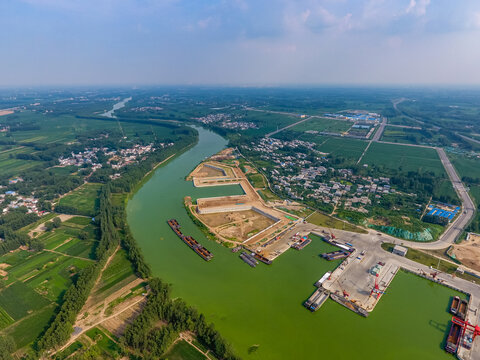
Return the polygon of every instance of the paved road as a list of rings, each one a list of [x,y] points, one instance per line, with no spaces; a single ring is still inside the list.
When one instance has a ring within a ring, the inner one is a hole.
[[[480,144],[480,141],[466,136],[462,135],[458,133],[454,133],[457,135],[466,140],[474,142],[478,144]]]
[[[384,131],[387,124],[387,118],[384,117],[382,120],[382,123],[381,123],[379,128],[374,135],[373,139],[371,140],[376,142],[380,140],[381,136],[382,136]]]

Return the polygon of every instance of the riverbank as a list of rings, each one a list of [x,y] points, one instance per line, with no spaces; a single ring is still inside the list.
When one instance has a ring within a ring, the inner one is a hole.
[[[205,158],[221,150],[226,144],[226,140],[204,129],[199,129],[199,140],[196,146],[157,169],[127,203],[128,222],[135,238],[154,274],[173,284],[172,296],[182,298],[205,315],[234,347],[235,351],[244,359],[275,360],[299,358],[312,358],[321,352],[326,358],[347,359],[371,359],[373,348],[364,344],[374,344],[376,353],[390,359],[420,358],[434,360],[451,358],[443,351],[442,344],[450,317],[446,310],[450,297],[456,293],[449,289],[403,272],[398,274],[372,314],[366,319],[356,315],[329,299],[315,315],[306,311],[302,304],[311,293],[313,284],[326,272],[336,267],[339,262],[328,262],[320,258],[319,254],[332,250],[326,243],[315,241],[301,251],[288,251],[269,266],[261,264],[254,269],[249,267],[227,248],[208,240],[190,219],[183,206],[183,198],[188,195],[197,198],[200,192],[202,196],[226,196],[227,186],[196,189],[184,177]],[[177,238],[165,221],[175,217],[182,225],[182,230],[200,241],[214,254],[214,259],[206,263]]]

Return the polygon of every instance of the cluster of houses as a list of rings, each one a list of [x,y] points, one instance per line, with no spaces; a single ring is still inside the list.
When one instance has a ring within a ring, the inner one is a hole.
[[[216,114],[210,114],[203,117],[193,118],[195,120],[203,124],[214,124],[222,128],[231,129],[244,130],[253,129],[257,129],[258,127],[254,122],[241,121],[242,116],[238,115],[233,115],[232,119],[232,114],[218,113]]]
[[[3,208],[2,213],[5,214],[9,212],[10,210],[20,208],[18,207],[23,207],[27,208],[27,213],[35,213],[38,215],[44,215],[46,212],[38,210],[38,200],[32,196],[27,196],[19,195],[14,191],[7,191],[0,195],[0,203]],[[8,201],[8,203],[5,202]]]
[[[139,107],[131,108],[130,110],[133,112],[145,112],[150,111],[148,112],[162,111],[163,109],[162,107],[156,106],[142,106],[144,107]]]
[[[137,144],[130,148],[117,150],[111,150],[106,147],[99,148],[95,147],[91,148],[87,148],[83,151],[78,153],[71,153],[71,155],[67,157],[59,157],[59,167],[72,166],[76,166],[81,167],[85,165],[91,165],[93,172],[103,166],[98,161],[97,154],[101,153],[109,158],[107,162],[114,169],[119,169],[125,166],[133,163],[140,159],[144,159],[147,153],[149,153],[155,150],[154,144],[142,145]],[[173,143],[160,143],[159,146],[165,148],[173,145]]]
[[[373,200],[395,192],[390,183],[390,178],[384,177],[375,178],[364,176],[354,175],[351,169],[336,169],[330,166],[324,153],[320,153],[314,149],[315,144],[299,140],[286,141],[272,138],[263,138],[257,143],[244,147],[259,153],[261,159],[274,164],[274,168],[270,174],[274,189],[287,194],[290,198],[300,200],[311,199],[328,204],[341,205],[348,209],[364,213],[369,213],[365,206],[371,205]],[[310,149],[314,155],[314,159],[305,152],[285,151],[299,147]]]

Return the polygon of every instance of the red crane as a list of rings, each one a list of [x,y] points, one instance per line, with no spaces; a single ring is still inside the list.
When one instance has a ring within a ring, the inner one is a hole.
[[[331,229],[329,227],[330,234],[332,239],[336,239],[336,237],[333,233]]]
[[[374,296],[377,300],[382,294],[386,293],[384,291],[380,290],[378,282],[378,278],[379,274],[376,274],[375,279],[375,283],[374,287],[371,292],[370,295],[370,296]]]
[[[473,341],[477,335],[480,336],[480,326],[478,325],[474,326],[468,322],[454,316],[453,318],[452,316],[452,323],[459,325],[462,329],[461,339],[462,338],[463,338],[467,330],[472,332],[471,339],[472,337],[472,343],[474,342]]]

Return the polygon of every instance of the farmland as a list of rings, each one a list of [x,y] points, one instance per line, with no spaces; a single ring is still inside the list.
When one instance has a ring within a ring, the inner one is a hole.
[[[361,155],[367,146],[367,142],[359,140],[343,138],[336,138],[333,137],[325,139],[327,140],[323,142],[316,148],[320,151],[333,154],[334,156],[343,157],[347,159],[357,160]]]
[[[378,167],[384,167],[388,169],[399,170],[405,172],[411,171],[418,172],[432,172],[438,175],[442,175],[446,174],[439,158],[435,150],[426,148],[422,148],[380,143],[373,143],[370,147],[362,160],[362,164],[373,164]]]
[[[4,272],[2,281],[6,286],[0,292],[0,325],[1,333],[12,336],[18,349],[29,352],[29,346],[46,327],[67,288],[71,285],[72,279],[79,271],[92,263],[92,252],[96,242],[93,236],[93,225],[88,224],[81,218],[73,218],[61,224],[59,228],[34,235],[43,245],[46,249],[36,252],[18,249],[0,257],[0,261]],[[82,240],[78,237],[81,232],[88,234],[88,238]],[[31,226],[21,231],[27,231]],[[46,216],[45,221],[50,218]]]
[[[74,191],[66,196],[61,198],[58,205],[66,206],[76,210],[78,215],[93,216],[97,213],[98,209],[98,193],[101,187],[101,184],[90,183],[86,183],[79,188]]]
[[[341,133],[345,132],[350,129],[353,123],[345,121],[336,120],[327,118],[312,118],[289,129],[298,132],[313,131],[324,132],[337,133]]]

